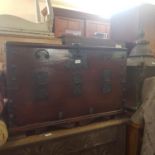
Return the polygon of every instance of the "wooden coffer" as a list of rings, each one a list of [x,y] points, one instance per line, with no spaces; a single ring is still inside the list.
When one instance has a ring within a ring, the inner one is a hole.
[[[17,43],[10,42],[6,44],[6,63],[5,61],[6,69],[6,91],[8,102],[6,108],[6,118],[9,128],[13,131],[24,131],[40,127],[54,125],[60,123],[73,122],[85,119],[97,117],[105,115],[113,115],[122,112],[124,102],[123,95],[125,79],[126,65],[126,54],[125,49],[119,48],[97,47],[86,47],[72,46],[68,47],[64,46],[54,46],[43,44]]]

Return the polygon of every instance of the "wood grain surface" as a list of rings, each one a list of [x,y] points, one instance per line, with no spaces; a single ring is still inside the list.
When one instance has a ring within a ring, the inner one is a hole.
[[[125,66],[126,60],[126,50],[121,48],[99,47],[79,47],[55,46],[43,44],[17,43],[8,43],[6,46],[6,71],[8,102],[7,107],[8,111],[8,118],[7,122],[11,131],[25,131],[49,125],[53,125],[66,120],[69,122],[73,118],[78,121],[83,118],[95,117],[99,116],[116,114],[123,110],[123,97],[126,68]]]
[[[75,128],[56,131],[52,131],[48,133],[44,134],[27,137],[26,138],[14,139],[10,140],[7,144],[0,148],[0,154],[5,155],[10,155],[10,153],[13,155],[68,155],[79,155],[77,154],[84,155],[125,155],[126,143],[126,125],[129,119],[125,118],[123,119],[119,119],[96,123],[80,127]]]

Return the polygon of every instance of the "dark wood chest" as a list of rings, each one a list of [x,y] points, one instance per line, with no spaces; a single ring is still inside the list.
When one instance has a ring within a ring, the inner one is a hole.
[[[71,122],[103,116],[118,114],[123,111],[123,94],[125,81],[126,63],[126,54],[125,49],[119,48],[97,47],[89,47],[53,46],[42,44],[14,43],[6,43],[6,59],[5,63],[6,81],[6,92],[8,101],[5,110],[5,118],[7,121],[9,128],[13,132],[25,131],[41,127],[62,123]]]

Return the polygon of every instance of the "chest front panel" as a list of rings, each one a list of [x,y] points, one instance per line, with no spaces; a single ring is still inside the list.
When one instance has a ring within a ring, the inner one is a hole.
[[[39,48],[36,46],[32,47],[26,46],[9,46],[7,50],[7,59],[6,63],[7,79],[7,92],[9,101],[8,106],[11,125],[16,126],[21,126],[38,123],[41,123],[49,121],[54,121],[78,117],[82,116],[119,110],[123,108],[123,86],[125,78],[125,58],[126,56],[124,51],[112,50],[102,48],[83,48],[73,49],[61,48],[43,47]]]

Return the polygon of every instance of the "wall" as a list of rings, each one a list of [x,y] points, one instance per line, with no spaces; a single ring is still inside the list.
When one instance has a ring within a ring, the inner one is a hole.
[[[0,14],[10,14],[25,18],[26,19],[33,21],[35,21],[35,1],[33,0],[1,0],[0,3]]]
[[[106,1],[100,0],[96,0],[92,1],[88,0],[51,0],[53,6],[61,8],[71,9],[74,10],[81,11],[89,13],[99,14],[103,16],[104,17],[110,17],[111,15],[119,10],[123,9],[123,7],[129,7],[128,3],[129,4],[131,5],[133,4],[142,3],[140,2],[145,2],[146,0],[116,0],[118,1],[110,0]],[[31,21],[35,21],[36,20],[35,1],[36,0],[0,0],[0,14],[10,14],[25,18]],[[42,9],[45,5],[44,2],[46,1],[44,0],[39,0],[40,2],[41,7]],[[155,4],[154,0],[147,0],[147,3],[149,2]]]

